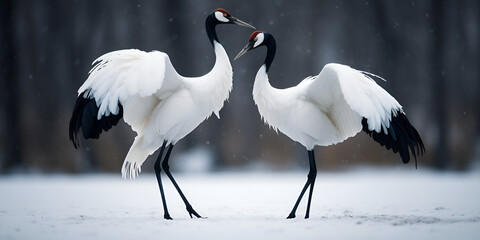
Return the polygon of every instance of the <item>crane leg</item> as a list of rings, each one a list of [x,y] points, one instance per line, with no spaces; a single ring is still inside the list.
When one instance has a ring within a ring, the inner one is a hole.
[[[314,155],[314,150],[308,150],[310,170],[307,176],[307,180],[290,214],[287,217],[287,219],[295,218],[296,216],[295,214],[299,204],[308,187],[310,186],[309,198],[308,200],[307,207],[307,211],[305,217],[305,218],[309,218],[309,215],[311,200],[312,195],[317,172]]]
[[[174,186],[175,187],[186,206],[186,208],[191,218],[193,218],[192,214],[193,215],[198,218],[202,218],[193,208],[181,190],[179,186],[170,171],[170,168],[168,164],[170,154],[172,150],[174,145],[172,144],[171,144],[166,154],[162,164],[162,168],[163,168],[166,174],[171,181]]]
[[[164,150],[166,146],[166,142],[165,140],[161,148],[160,152],[154,165],[154,169],[157,180],[159,187],[162,201],[164,212],[164,218],[168,220],[172,220],[168,211],[164,192],[161,177],[161,167],[160,165]]]
[[[306,212],[305,217],[305,219],[308,219],[309,217],[311,202],[315,182],[317,173],[317,170],[315,161],[314,150],[310,150],[312,151],[308,151],[310,167],[310,172],[309,170],[308,178],[309,178],[313,179],[311,181],[309,195],[308,199]]]

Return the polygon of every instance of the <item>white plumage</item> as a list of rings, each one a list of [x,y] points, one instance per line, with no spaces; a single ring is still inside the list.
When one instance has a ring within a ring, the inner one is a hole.
[[[120,50],[104,54],[92,63],[93,67],[89,72],[89,76],[83,85],[79,88],[78,93],[79,95],[87,90],[91,90],[87,93],[94,98],[99,106],[97,117],[98,120],[103,116],[107,116],[111,113],[118,114],[118,102],[125,103],[130,97],[137,96],[143,98],[147,98],[158,92],[164,92],[169,85],[173,85],[178,88],[180,78],[173,76],[165,76],[166,68],[172,68],[168,55],[162,52],[157,51],[147,52],[135,49],[128,50]]]
[[[309,157],[310,170],[307,181],[288,218],[294,218],[297,207],[307,188],[310,187],[310,191],[305,218],[309,217],[310,206],[317,169],[315,164],[314,149],[315,145],[326,146],[339,143],[363,130],[383,146],[395,152],[399,152],[403,162],[408,163],[410,159],[410,150],[415,158],[416,164],[416,156],[424,152],[424,146],[418,133],[405,116],[401,105],[387,92],[374,81],[372,77],[382,78],[370,73],[357,70],[341,64],[327,64],[317,76],[307,77],[297,85],[286,89],[278,89],[271,86],[268,77],[268,71],[273,61],[276,50],[275,40],[271,34],[265,32],[257,31],[249,37],[249,42],[236,57],[235,60],[252,49],[262,46],[268,47],[265,62],[257,72],[253,88],[253,98],[260,114],[265,123],[306,147]]]
[[[99,108],[96,119],[113,114],[119,114],[119,103],[123,105],[125,122],[138,134],[125,159],[122,169],[122,176],[135,178],[140,171],[141,164],[165,142],[174,144],[188,134],[213,113],[219,117],[219,113],[232,88],[232,69],[227,55],[221,44],[215,42],[216,63],[212,70],[205,76],[190,78],[179,75],[173,67],[167,54],[158,51],[146,52],[134,49],[116,51],[105,54],[96,60],[88,78],[78,91],[80,96],[84,92],[86,98],[94,98]]]
[[[125,122],[130,125],[137,135],[125,158],[122,169],[123,178],[130,177],[135,178],[141,170],[142,165],[146,158],[160,148],[160,153],[155,164],[155,171],[159,185],[166,219],[171,219],[167,209],[160,176],[160,172],[162,168],[175,186],[185,203],[190,216],[194,215],[200,217],[193,209],[179,188],[169,170],[168,159],[174,144],[192,131],[202,122],[214,113],[218,118],[220,111],[232,88],[232,68],[227,54],[217,37],[215,30],[215,25],[229,23],[254,28],[250,25],[233,17],[225,9],[217,9],[207,17],[205,25],[209,39],[214,49],[216,59],[215,64],[210,72],[200,77],[184,77],[178,74],[171,62],[167,54],[158,51],[146,52],[134,49],[116,51],[105,54],[94,61],[93,66],[88,78],[78,91],[78,96],[70,124],[70,138],[76,148],[78,144],[78,134],[81,129],[84,138],[98,138],[102,131],[106,131],[116,124],[123,117]],[[160,163],[164,149],[169,146],[161,167]]]
[[[261,67],[256,76],[253,91],[254,100],[264,121],[274,128],[279,130],[294,140],[305,146],[308,150],[312,150],[315,145],[324,146],[335,144],[355,135],[362,130],[361,120],[364,116],[368,122],[369,130],[377,132],[383,130],[386,134],[390,124],[392,113],[403,112],[401,105],[390,95],[363,72],[354,69],[344,65],[336,64],[327,64],[319,75],[306,78],[296,86],[285,89],[276,89],[270,85],[267,72],[265,70],[265,64]]]

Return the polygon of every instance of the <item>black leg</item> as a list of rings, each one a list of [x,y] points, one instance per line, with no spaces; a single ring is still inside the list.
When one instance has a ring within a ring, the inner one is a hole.
[[[196,216],[197,218],[201,218],[201,216],[196,212],[188,201],[178,185],[170,171],[170,168],[168,164],[170,154],[172,150],[174,145],[172,143],[169,148],[167,152],[163,161],[162,166],[166,174],[178,192],[180,196],[184,202],[186,206],[186,208],[191,218],[192,218],[192,215]]]
[[[157,180],[159,186],[162,202],[164,210],[164,218],[169,220],[173,220],[172,219],[169,214],[167,207],[165,196],[162,183],[161,176],[161,169],[160,164],[164,150],[166,145],[166,141],[165,141],[162,146],[160,152],[154,165],[154,169]]]
[[[309,158],[310,170],[308,175],[308,179],[309,178],[313,179],[311,181],[309,194],[306,212],[305,219],[309,218],[309,214],[310,210],[312,196],[317,173],[317,170],[315,161],[314,150],[310,150],[312,151],[308,151]]]
[[[307,206],[307,215],[304,217],[308,218],[309,211],[310,206],[310,202],[313,190],[313,182],[315,181],[316,175],[316,169],[314,156],[313,152],[314,150],[313,149],[308,151],[310,165],[310,169],[309,173],[307,177],[307,180],[295,204],[292,210],[288,216],[287,219],[295,218],[296,216],[295,214],[299,204],[304,194],[309,186],[311,186],[308,205]]]

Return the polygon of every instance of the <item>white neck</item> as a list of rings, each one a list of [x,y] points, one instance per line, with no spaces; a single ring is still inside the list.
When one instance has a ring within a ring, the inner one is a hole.
[[[211,71],[202,77],[192,79],[191,83],[198,89],[197,93],[202,95],[202,99],[206,100],[198,105],[207,107],[210,114],[212,110],[219,118],[219,110],[223,107],[224,101],[228,99],[229,94],[232,88],[233,81],[233,74],[231,65],[227,53],[221,44],[214,40],[214,48],[216,59],[215,64]]]
[[[229,58],[225,50],[222,45],[218,42],[214,40],[214,50],[216,59],[214,67],[212,69],[206,76],[212,77],[223,82],[228,82],[231,89],[233,74],[231,64],[229,60]],[[225,80],[229,80],[230,81],[225,81]]]
[[[255,80],[253,88],[253,97],[256,104],[256,105],[260,107],[259,104],[260,103],[268,99],[269,98],[269,94],[268,93],[275,89],[270,85],[270,83],[268,78],[268,74],[266,71],[266,66],[267,65],[263,64],[258,71]]]
[[[265,64],[260,67],[257,73],[254,84],[253,89],[253,95],[254,101],[257,106],[259,113],[264,121],[266,123],[276,131],[279,126],[278,119],[275,115],[277,112],[274,110],[275,106],[283,106],[283,99],[281,96],[281,90],[275,88],[271,86],[268,78],[268,74],[266,71],[266,66]]]

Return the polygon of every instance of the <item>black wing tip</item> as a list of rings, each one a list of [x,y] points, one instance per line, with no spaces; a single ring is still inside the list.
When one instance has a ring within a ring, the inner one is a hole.
[[[98,120],[97,118],[99,107],[98,107],[94,98],[89,98],[88,95],[83,92],[77,98],[72,115],[69,126],[69,138],[76,150],[80,146],[79,141],[79,135],[80,129],[83,134],[83,137],[86,139],[92,138],[93,139],[98,139],[102,131],[107,131],[118,123],[118,122],[123,116],[123,109],[122,105],[118,102],[119,111],[117,115],[111,114],[108,116],[104,116]]]
[[[79,142],[77,138],[77,134],[74,135],[76,136],[72,136],[71,135],[70,140],[72,143],[75,149],[78,149],[79,145]]]
[[[410,153],[414,157],[416,170],[418,166],[417,156],[425,155],[426,151],[423,142],[418,132],[411,124],[403,112],[392,112],[392,116],[388,132],[393,134],[386,134],[382,131],[379,133],[368,130],[368,123],[366,118],[362,119],[363,132],[365,132],[381,145],[386,147],[386,149],[391,149],[395,153],[399,153],[403,163],[406,164],[410,162]]]
[[[84,92],[77,97],[77,98],[70,121],[69,126],[69,138],[70,140],[73,144],[76,150],[79,146],[78,133],[81,126],[81,116],[83,112],[84,105],[83,103],[84,99],[83,101]]]
[[[78,149],[79,146],[78,133],[76,133],[70,126],[69,131],[69,138],[73,145],[75,149]]]

